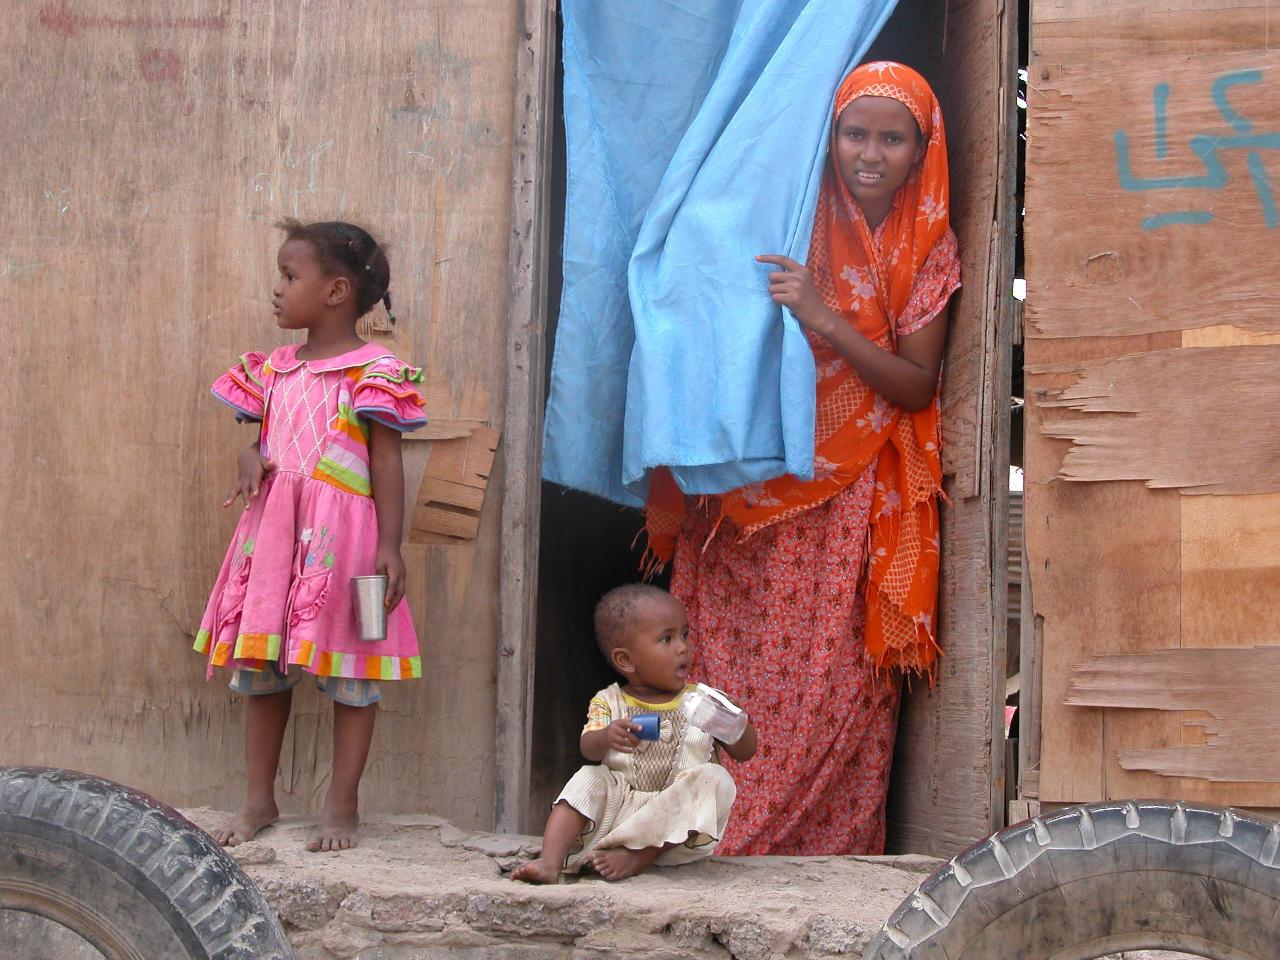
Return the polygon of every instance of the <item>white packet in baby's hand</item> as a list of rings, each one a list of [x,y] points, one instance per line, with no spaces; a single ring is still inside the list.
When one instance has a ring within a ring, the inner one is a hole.
[[[689,722],[702,729],[720,742],[731,746],[741,738],[748,722],[746,714],[719,691],[699,682],[683,699],[682,709]]]

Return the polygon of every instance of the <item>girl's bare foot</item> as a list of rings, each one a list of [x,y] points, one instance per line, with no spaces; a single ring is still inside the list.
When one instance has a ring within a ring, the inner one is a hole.
[[[349,808],[329,805],[322,816],[316,835],[307,843],[306,848],[312,852],[337,852],[357,847],[357,830],[359,819],[354,803]]]
[[[351,849],[357,845],[358,809],[358,787],[366,762],[377,714],[377,704],[358,708],[335,701],[333,724],[333,768],[318,830],[306,846],[310,852],[336,852]]]
[[[245,805],[221,828],[211,831],[211,835],[221,846],[236,846],[252,839],[258,832],[277,821],[279,814],[276,805],[272,803],[268,805]]]
[[[540,858],[526,862],[511,872],[511,879],[536,884],[557,884],[560,880],[560,871],[552,861]]]
[[[648,869],[662,852],[663,847],[649,847],[637,851],[621,847],[592,851],[586,858],[587,863],[600,875],[611,882],[638,875]]]

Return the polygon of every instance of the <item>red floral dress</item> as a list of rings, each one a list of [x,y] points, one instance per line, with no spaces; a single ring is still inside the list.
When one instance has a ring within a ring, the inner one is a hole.
[[[761,530],[743,542],[726,519],[715,532],[709,509],[691,506],[676,545],[671,590],[686,606],[694,642],[693,676],[725,692],[748,711],[758,734],[758,754],[744,765],[725,758],[739,791],[718,855],[815,855],[883,853],[885,837],[885,808],[900,699],[900,677],[878,676],[865,648],[863,583],[875,470],[873,462],[858,480],[815,508]],[[917,332],[936,317],[959,284],[959,263],[954,236],[950,233],[933,250],[916,278],[911,299],[897,324],[899,336]]]

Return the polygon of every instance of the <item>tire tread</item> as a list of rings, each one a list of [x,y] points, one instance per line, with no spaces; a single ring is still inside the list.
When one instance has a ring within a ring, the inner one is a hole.
[[[32,767],[1,767],[0,772],[0,814],[48,825],[77,843],[90,843],[106,854],[104,862],[127,865],[153,887],[149,898],[162,901],[172,924],[183,923],[205,950],[199,960],[289,960],[295,956],[274,912],[255,885],[213,839],[173,809],[136,790],[96,777],[59,769]]]
[[[1122,862],[1131,865],[1136,857],[1159,858],[1160,870],[1206,875],[1206,889],[1216,898],[1215,882],[1258,882],[1280,905],[1280,824],[1238,810],[1181,802],[1131,800],[1083,805],[1032,818],[971,846],[931,875],[894,912],[864,952],[864,960],[922,960],[935,957],[969,960],[958,928],[965,927],[965,939],[984,922],[975,915],[980,911],[1025,902],[1070,879],[1103,879]],[[1042,861],[1053,869],[1040,869]]]

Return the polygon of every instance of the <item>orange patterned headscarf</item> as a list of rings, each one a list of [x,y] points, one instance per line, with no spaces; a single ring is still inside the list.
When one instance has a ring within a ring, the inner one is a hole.
[[[909,413],[872,391],[825,339],[810,334],[817,370],[814,478],[806,482],[789,475],[735,490],[719,498],[720,516],[731,519],[744,537],[826,502],[876,464],[867,579],[866,647],[879,666],[932,675],[938,649],[934,635],[939,563],[938,497],[941,492],[940,428],[938,397],[925,410]],[[838,170],[831,149],[818,198],[808,263],[816,288],[828,306],[883,350],[896,351],[896,323],[910,299],[914,280],[934,247],[949,231],[949,187],[945,135],[940,108],[928,83],[915,71],[898,63],[878,62],[857,67],[842,83],[835,97],[831,137],[842,111],[859,96],[895,98],[909,109],[926,141],[923,156],[895,195],[887,220],[873,233]],[[646,513],[650,548],[659,560],[670,560],[684,511],[684,498],[667,470],[656,470]]]

